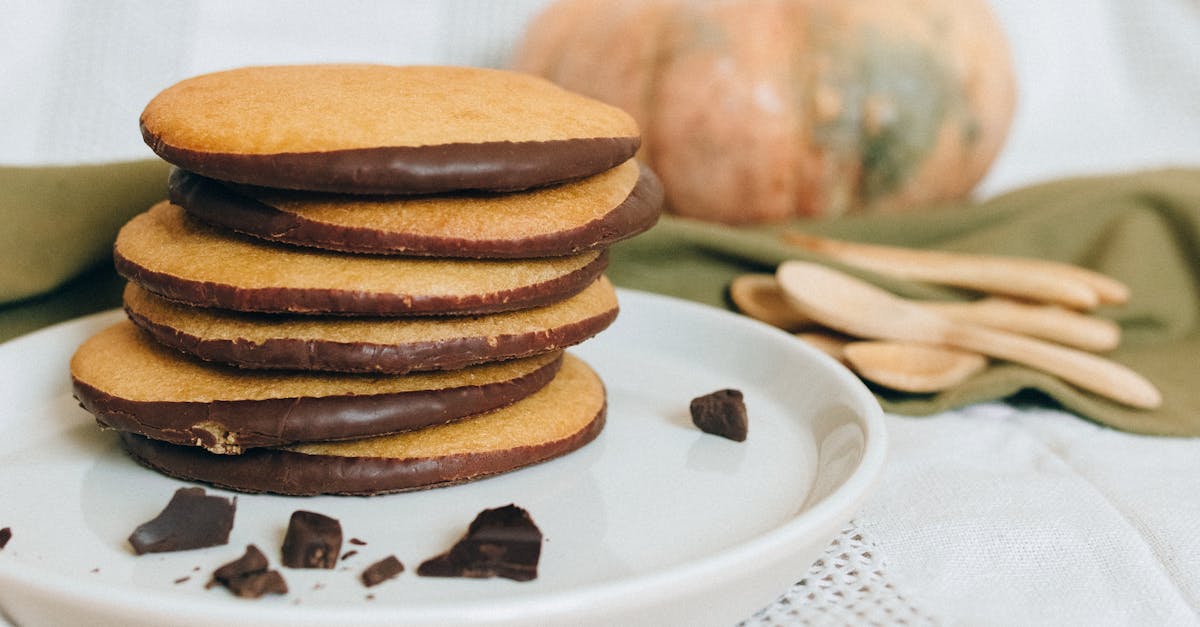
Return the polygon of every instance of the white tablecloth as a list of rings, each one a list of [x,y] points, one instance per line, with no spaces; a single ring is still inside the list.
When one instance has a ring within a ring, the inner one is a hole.
[[[749,624],[840,624],[1097,625],[1188,625],[1200,622],[1200,440],[1145,438],[1107,430],[1065,413],[994,403],[920,419],[888,417],[893,452],[880,488],[826,554],[784,599],[749,620]],[[135,126],[142,105],[161,87],[191,74],[247,64],[319,61],[502,64],[525,21],[545,0],[366,2],[274,4],[237,2],[105,3],[33,0],[7,3],[0,27],[0,163],[71,163],[149,157]],[[1009,142],[979,192],[985,195],[1060,176],[1172,165],[1200,165],[1200,0],[992,0],[1012,43],[1019,84],[1019,106]]]

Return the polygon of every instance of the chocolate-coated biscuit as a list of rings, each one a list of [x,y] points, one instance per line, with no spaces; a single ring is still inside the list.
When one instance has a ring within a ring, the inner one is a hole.
[[[573,346],[604,330],[619,314],[616,294],[607,278],[602,276],[589,287],[565,300],[530,309],[477,316],[436,316],[397,318],[350,316],[324,316],[245,313],[218,309],[193,307],[169,301],[130,283],[125,289],[124,302],[128,317],[162,343],[206,360],[222,362],[246,368],[257,368],[402,374],[411,371],[449,370],[486,362],[529,356]]]
[[[523,258],[568,255],[607,246],[647,230],[658,220],[663,198],[662,186],[650,171],[631,160],[612,169],[584,179],[520,193],[462,193],[433,196],[347,196],[230,185],[176,168],[169,178],[170,200],[208,223],[269,240],[347,252],[481,258]]]
[[[129,433],[120,433],[123,446],[137,461],[164,474],[246,492],[267,492],[293,495],[338,494],[366,495],[436,487],[473,480],[544,461],[574,450],[593,440],[603,428],[605,412],[605,394],[602,382],[584,362],[567,354],[557,377],[542,390],[514,404],[481,415],[443,425],[392,435],[341,442],[254,449],[239,455],[215,455],[198,448],[167,444]]]
[[[578,293],[596,280],[607,263],[607,250],[591,251],[572,256],[522,260],[477,260],[354,255],[266,242],[217,229],[191,218],[180,208],[165,201],[129,221],[119,232],[114,248],[114,264],[121,275],[162,296],[194,305],[244,311],[394,315],[419,314],[472,314],[515,310],[547,304]]]
[[[618,108],[565,90],[541,78],[509,71],[463,67],[356,65],[301,65],[241,68],[189,78],[162,91],[148,103],[139,120],[144,140],[165,161],[212,178],[269,187],[364,194],[438,193],[455,190],[520,190],[578,178],[604,171],[634,156],[641,139],[634,119]]]
[[[296,373],[273,371],[249,371],[199,361],[156,343],[125,320],[92,336],[78,348],[69,364],[75,396],[100,424],[172,443],[199,446],[218,453],[237,454],[248,448],[302,442],[358,438],[436,425],[510,404],[543,388],[559,370],[561,353],[549,353],[531,358],[483,365],[463,370],[401,376]]]

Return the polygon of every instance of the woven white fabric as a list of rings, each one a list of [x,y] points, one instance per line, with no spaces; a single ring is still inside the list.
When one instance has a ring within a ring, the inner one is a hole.
[[[906,625],[914,627],[939,625],[904,588],[893,581],[885,553],[875,540],[855,522],[851,522],[833,539],[821,558],[816,561],[801,580],[773,604],[761,610],[741,625],[748,627],[808,626],[813,627],[856,625],[869,626]]]
[[[1194,529],[1200,517],[1200,440],[1144,437],[1109,430],[1056,410],[988,403],[927,418],[887,417],[892,450],[882,482],[855,521],[833,540],[823,556],[783,598],[747,620],[746,625],[1034,625],[1057,626],[1128,625],[1200,625],[1200,535]]]

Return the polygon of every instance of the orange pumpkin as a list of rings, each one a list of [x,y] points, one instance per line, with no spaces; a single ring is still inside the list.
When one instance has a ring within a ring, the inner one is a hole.
[[[514,68],[548,77],[566,87],[623,107],[637,119],[643,131],[643,157],[662,178],[671,212],[726,224],[777,221],[797,216],[824,217],[856,212],[897,210],[966,195],[985,174],[1007,135],[1014,107],[1014,78],[1006,40],[985,0],[559,0],[533,20],[515,54]]]

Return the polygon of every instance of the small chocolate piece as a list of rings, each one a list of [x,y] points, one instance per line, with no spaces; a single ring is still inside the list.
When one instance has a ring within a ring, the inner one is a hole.
[[[690,404],[690,410],[693,422],[702,431],[740,442],[746,439],[748,430],[747,415],[742,392],[734,389],[724,389],[693,399]]]
[[[207,495],[202,487],[179,488],[164,509],[153,519],[138,526],[128,539],[136,554],[179,551],[227,544],[233,524],[236,508],[236,496],[231,499]]]
[[[528,581],[536,578],[542,539],[542,535],[526,510],[510,504],[499,508],[484,510],[478,514],[465,535],[447,552],[427,560],[418,567],[417,574],[421,576],[482,578],[503,577],[518,581]]]
[[[344,561],[351,557],[358,554],[358,550],[349,550],[342,555],[340,559]]]
[[[278,571],[268,570],[269,565],[266,557],[255,545],[249,544],[241,557],[220,567],[213,573],[213,577],[207,587],[222,585],[239,597],[248,598],[258,598],[268,593],[279,594],[286,594],[288,590],[286,583]]]
[[[282,565],[291,568],[318,568],[331,569],[335,567],[339,555],[342,542],[342,530],[338,520],[315,512],[298,510],[292,514],[282,547]]]
[[[3,549],[11,538],[12,536],[12,532],[10,527],[5,527],[0,530],[0,549]]]
[[[365,569],[361,576],[362,583],[367,587],[372,587],[390,579],[394,578],[404,571],[404,566],[394,555],[390,555],[372,564]]]
[[[353,545],[359,546],[363,546],[367,545],[367,542],[362,540],[358,538],[351,538],[348,542]]]

